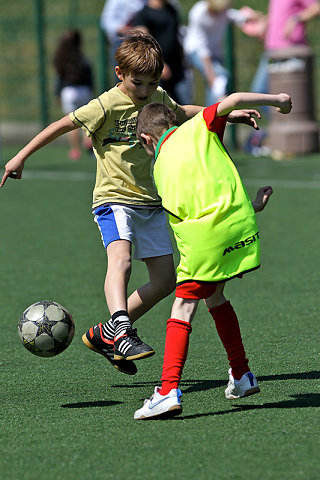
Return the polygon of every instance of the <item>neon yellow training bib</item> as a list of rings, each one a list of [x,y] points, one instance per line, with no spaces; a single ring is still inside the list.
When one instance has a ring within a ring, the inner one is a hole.
[[[155,183],[164,208],[169,212],[169,219],[180,254],[180,261],[177,271],[177,279],[178,283],[190,280],[218,282],[226,280],[259,267],[260,261],[260,246],[258,229],[253,207],[235,166],[226,151],[217,134],[209,131],[203,117],[203,111],[175,130],[171,129],[162,136],[157,146],[154,173]]]

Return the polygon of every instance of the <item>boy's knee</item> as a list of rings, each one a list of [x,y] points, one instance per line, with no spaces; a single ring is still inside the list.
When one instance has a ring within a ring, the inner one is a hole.
[[[166,280],[162,279],[162,281],[153,282],[152,281],[153,288],[160,300],[166,297],[172,293],[175,289],[176,285],[176,280],[174,276],[173,278],[169,278]]]
[[[130,275],[132,262],[131,257],[131,249],[129,241],[119,240],[121,241],[115,241],[110,243],[107,248],[108,267],[108,271],[116,271],[121,272],[126,274],[128,272]]]
[[[159,287],[160,291],[164,292],[163,293],[163,296],[166,296],[170,294],[175,291],[176,285],[176,277],[174,273],[170,275],[168,275],[165,279],[164,277],[160,283],[159,281],[160,286]]]
[[[195,299],[187,299],[176,297],[174,302],[172,308],[171,314],[172,318],[178,319],[187,322],[191,322],[195,314],[199,301]]]
[[[123,256],[119,256],[112,261],[112,268],[117,270],[126,274],[131,272],[131,256],[129,255],[125,255]],[[111,267],[110,263],[109,262],[109,267]]]
[[[120,268],[124,271],[131,271],[131,264],[132,266],[131,258],[130,256],[126,257],[126,256],[124,257],[119,259],[118,262],[119,268]]]
[[[165,292],[165,296],[169,295],[170,294],[175,291],[176,285],[176,278],[174,277],[172,277],[167,283],[163,285],[163,288]]]

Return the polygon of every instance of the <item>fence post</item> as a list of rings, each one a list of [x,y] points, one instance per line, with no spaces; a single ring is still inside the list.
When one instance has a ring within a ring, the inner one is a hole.
[[[76,24],[77,24],[78,10],[78,0],[69,0],[69,9],[68,20],[69,28],[75,28]]]
[[[226,52],[225,59],[226,67],[230,73],[230,77],[228,83],[228,89],[229,93],[234,93],[236,88],[235,74],[235,70],[234,47],[234,33],[233,26],[230,22],[227,29],[225,41],[226,47]],[[236,129],[236,125],[232,124],[230,127],[230,141],[232,148],[236,149],[238,146]]]
[[[38,56],[38,65],[39,71],[38,76],[40,95],[40,115],[42,127],[48,126],[49,122],[49,113],[47,95],[47,82],[45,68],[45,61],[44,32],[44,0],[35,0],[34,4],[35,6],[35,15],[36,33]]]
[[[106,35],[100,25],[98,26],[99,44],[99,60],[98,65],[99,69],[98,73],[99,91],[103,92],[109,87],[108,82],[108,77],[109,59],[107,45]]]

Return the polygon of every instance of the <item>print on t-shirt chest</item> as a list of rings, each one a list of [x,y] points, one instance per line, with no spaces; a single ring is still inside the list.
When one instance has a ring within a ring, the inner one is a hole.
[[[129,146],[134,146],[136,143],[136,124],[137,118],[135,117],[131,118],[117,119],[114,120],[112,128],[108,129],[106,137],[103,140],[102,147],[112,143],[121,143],[125,142],[129,144]]]

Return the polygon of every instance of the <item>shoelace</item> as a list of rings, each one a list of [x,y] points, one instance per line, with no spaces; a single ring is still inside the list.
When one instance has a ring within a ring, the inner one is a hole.
[[[152,401],[155,395],[155,393],[153,393],[150,398],[144,400],[144,406],[148,401]]]
[[[129,326],[126,330],[127,335],[133,340],[136,345],[141,345],[143,343],[141,339],[138,337],[137,333],[137,329],[134,329],[130,327]]]

